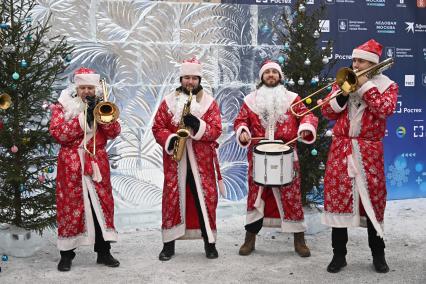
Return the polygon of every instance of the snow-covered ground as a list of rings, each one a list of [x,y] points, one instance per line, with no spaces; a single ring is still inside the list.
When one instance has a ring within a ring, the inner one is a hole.
[[[306,236],[313,256],[307,258],[299,258],[293,250],[293,237],[289,234],[279,233],[275,230],[262,230],[257,239],[256,250],[252,255],[244,257],[238,255],[238,250],[244,238],[244,219],[243,212],[236,213],[235,208],[221,207],[218,216],[218,244],[219,258],[211,261],[205,257],[202,240],[178,241],[176,245],[176,256],[167,262],[160,262],[157,258],[162,246],[159,228],[149,226],[130,232],[121,233],[119,242],[113,245],[112,254],[122,262],[120,268],[109,268],[95,264],[96,256],[91,247],[78,248],[71,272],[61,273],[56,270],[59,254],[55,247],[56,237],[53,232],[43,234],[46,242],[42,250],[32,257],[26,258],[9,257],[8,262],[1,262],[0,283],[188,283],[426,283],[426,199],[389,201],[386,209],[385,229],[386,255],[391,271],[386,274],[378,274],[373,270],[372,260],[368,246],[366,229],[358,228],[349,230],[348,254],[347,258],[348,266],[337,274],[326,273],[326,267],[332,257],[330,235],[330,228],[315,235]]]

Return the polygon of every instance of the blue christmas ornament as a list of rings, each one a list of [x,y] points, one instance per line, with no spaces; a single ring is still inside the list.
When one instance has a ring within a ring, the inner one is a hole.
[[[316,156],[318,153],[316,149],[312,149],[311,151],[311,155]]]
[[[23,184],[20,184],[19,188],[21,193],[25,191],[25,188]]]
[[[25,68],[29,65],[28,64],[25,59],[22,59],[20,63],[20,66],[24,68]]]
[[[312,78],[311,81],[311,86],[316,87],[318,85],[318,81],[314,78]]]
[[[7,262],[8,260],[8,256],[6,255],[2,255],[2,261]]]
[[[282,64],[285,62],[285,57],[281,55],[278,57],[278,61],[281,65]]]
[[[9,28],[9,24],[7,23],[0,23],[0,29],[1,29],[5,30]]]
[[[72,58],[73,57],[69,54],[67,54],[65,58],[66,63],[67,62],[71,62]]]
[[[12,75],[12,77],[14,80],[18,80],[20,76],[19,75],[17,72],[14,72]]]
[[[27,42],[33,41],[32,40],[32,36],[29,34],[28,34],[25,39]]]
[[[28,24],[32,23],[32,18],[33,17],[29,16],[25,18],[25,22]]]
[[[328,86],[327,89],[327,91],[331,91],[332,90],[332,86]]]
[[[49,166],[48,169],[48,173],[53,173],[54,172],[54,168],[51,166]]]

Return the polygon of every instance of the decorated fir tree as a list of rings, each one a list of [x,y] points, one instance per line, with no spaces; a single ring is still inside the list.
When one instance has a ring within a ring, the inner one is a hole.
[[[53,176],[56,157],[53,154],[53,141],[48,132],[49,108],[52,98],[54,84],[58,82],[60,74],[64,71],[69,60],[72,47],[68,46],[63,37],[49,37],[49,23],[35,23],[30,14],[36,3],[32,0],[3,0],[0,9],[0,188],[0,223],[6,223],[27,229],[41,232],[44,228],[55,226],[55,188]]]
[[[314,7],[308,10],[304,0],[296,0],[289,10],[284,10],[278,22],[273,23],[274,30],[281,36],[283,48],[278,59],[286,75],[286,87],[291,91],[298,93],[302,99],[324,86],[330,82],[329,73],[336,61],[329,58],[332,50],[332,41],[326,41],[323,47],[319,42],[321,35],[321,24],[326,12],[325,6]],[[305,205],[309,203],[318,203],[322,201],[323,178],[330,140],[331,132],[327,127],[329,122],[320,114],[320,108],[316,108],[313,112],[319,119],[316,142],[310,145],[298,143],[298,153],[301,169],[302,200]],[[319,95],[305,100],[305,105],[309,108],[315,106],[318,99],[323,98],[332,87],[328,87]]]

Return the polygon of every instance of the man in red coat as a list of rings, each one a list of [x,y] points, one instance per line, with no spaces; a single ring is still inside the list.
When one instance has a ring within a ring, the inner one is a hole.
[[[373,263],[377,272],[385,273],[390,270],[385,260],[383,234],[383,225],[386,202],[386,184],[384,172],[383,141],[386,127],[386,118],[393,114],[396,107],[398,88],[397,84],[382,74],[377,74],[370,79],[365,76],[359,76],[357,90],[352,93],[342,93],[322,106],[321,112],[327,119],[336,120],[333,130],[333,138],[327,161],[324,184],[324,213],[322,217],[322,222],[332,227],[332,244],[334,256],[327,268],[330,273],[336,273],[346,265],[346,244],[348,240],[347,227],[363,226],[368,228],[368,238],[373,258]],[[382,45],[372,39],[353,50],[352,68],[359,71],[364,70],[378,63],[382,50]],[[332,96],[341,89],[335,84],[327,97]]]
[[[51,106],[52,114],[49,130],[51,134],[60,145],[58,160],[56,184],[58,235],[58,246],[61,255],[61,259],[58,265],[58,271],[70,271],[72,260],[75,256],[74,249],[81,245],[94,245],[94,250],[98,254],[97,263],[116,268],[120,263],[110,255],[110,242],[117,242],[117,233],[114,227],[114,205],[110,175],[108,156],[105,148],[107,140],[116,138],[120,132],[120,125],[117,121],[107,124],[97,124],[96,133],[93,133],[93,110],[96,104],[96,93],[99,89],[99,74],[95,74],[93,70],[85,68],[79,68],[74,75],[75,85],[62,91],[57,104]],[[93,156],[84,151],[83,147],[85,143],[89,150],[93,151],[93,138],[96,134],[96,152]],[[88,114],[86,120],[83,112],[87,102],[88,108]],[[87,127],[86,140],[84,140],[84,134],[85,122]]]
[[[175,252],[175,239],[194,239],[203,238],[206,257],[211,259],[219,257],[215,246],[216,238],[216,211],[218,199],[217,189],[217,180],[220,176],[216,152],[218,145],[216,141],[222,132],[220,112],[218,105],[212,97],[204,91],[201,85],[202,67],[199,61],[192,59],[183,62],[180,72],[180,78],[181,86],[163,99],[155,116],[152,130],[157,143],[161,145],[163,153],[164,183],[162,201],[162,237],[164,245],[159,257],[160,261],[166,261],[171,259]],[[191,132],[185,143],[182,159],[178,161],[173,159],[174,146],[177,139],[176,133],[182,120]],[[190,108],[190,113],[182,117],[182,112],[192,90],[193,97]]]
[[[305,227],[300,187],[300,174],[296,147],[294,151],[294,167],[296,175],[290,184],[282,187],[265,187],[256,185],[253,178],[253,148],[258,142],[251,137],[267,137],[271,140],[280,140],[284,142],[288,142],[299,136],[302,142],[309,144],[315,142],[318,119],[311,113],[299,118],[290,112],[290,105],[300,101],[300,97],[295,93],[289,91],[280,83],[284,76],[278,63],[268,61],[261,68],[259,74],[260,83],[256,90],[245,97],[244,102],[234,123],[234,129],[236,133],[237,143],[241,146],[248,149],[248,183],[249,189],[247,201],[246,232],[245,241],[239,251],[239,255],[249,255],[255,248],[255,239],[262,226],[273,227],[281,227],[282,231],[294,233],[294,243],[295,251],[302,257],[310,257],[310,251],[305,242],[304,235]],[[307,110],[302,102],[293,109],[297,113],[301,113]]]

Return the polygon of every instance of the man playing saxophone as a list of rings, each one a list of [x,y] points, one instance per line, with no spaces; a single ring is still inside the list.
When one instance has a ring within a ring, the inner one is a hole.
[[[376,72],[371,73],[359,76],[354,84],[355,91],[348,93],[344,92],[332,99],[321,107],[322,114],[328,119],[336,121],[333,130],[333,138],[327,161],[324,184],[324,206],[323,223],[332,227],[332,235],[333,259],[327,268],[328,272],[334,273],[339,272],[342,267],[346,266],[346,245],[348,241],[347,227],[367,226],[369,244],[372,254],[374,267],[377,272],[384,273],[390,271],[385,259],[383,233],[384,214],[386,203],[386,184],[384,172],[383,144],[382,140],[385,134],[387,117],[393,114],[396,107],[398,88],[397,84],[384,75]],[[362,71],[374,70],[382,51],[382,45],[372,39],[353,50],[352,59],[353,69],[362,74]],[[335,84],[327,98],[340,92],[340,88]]]
[[[164,184],[162,202],[162,232],[163,248],[159,256],[160,261],[166,261],[171,259],[175,252],[175,239],[194,239],[203,238],[206,257],[211,259],[219,257],[215,246],[216,236],[216,211],[218,199],[217,184],[223,189],[220,179],[220,173],[217,160],[216,149],[218,145],[216,141],[222,132],[220,112],[218,105],[212,97],[204,91],[201,85],[202,67],[199,61],[195,59],[183,61],[180,71],[180,78],[181,86],[163,99],[155,116],[152,129],[155,139],[163,149]]]

